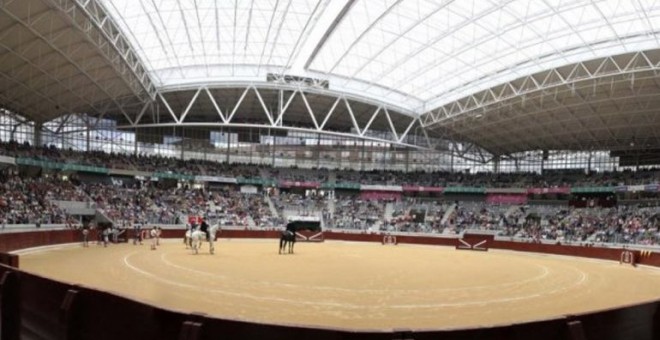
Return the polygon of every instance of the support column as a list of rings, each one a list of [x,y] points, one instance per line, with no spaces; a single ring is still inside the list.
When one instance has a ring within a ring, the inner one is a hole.
[[[33,145],[36,147],[39,147],[43,145],[43,137],[42,133],[43,123],[37,122],[35,122],[34,127]],[[13,137],[13,130],[12,132],[12,139]]]
[[[454,151],[450,149],[450,172],[454,172]]]
[[[500,162],[501,160],[499,155],[497,155],[493,157],[493,172],[496,174],[500,173]]]
[[[226,142],[227,143],[226,147],[226,151],[225,162],[228,164],[230,162],[230,158],[231,146],[230,148],[231,137],[229,132],[225,132]]]
[[[409,168],[410,158],[410,148],[406,148],[405,155],[405,171],[406,173],[410,172],[410,166]]]
[[[138,154],[138,129],[136,128],[134,132],[134,148],[133,153],[136,157]]]
[[[10,134],[10,140],[16,140],[15,135],[17,128],[22,124],[14,124],[12,127]]]
[[[208,146],[205,145],[203,148],[203,158],[206,162],[208,159]],[[208,141],[209,143],[210,145],[211,143],[210,137]]]
[[[185,135],[185,129],[183,128],[181,128],[181,135],[180,152],[180,159],[183,160],[184,158],[184,153]],[[175,130],[176,132],[176,127]]]
[[[542,152],[541,165],[540,174],[543,175],[545,166],[545,161],[549,159],[549,151],[547,150],[543,150]]]
[[[86,126],[85,145],[85,150],[89,152],[90,150],[90,146],[91,134],[90,127],[88,126]]]
[[[271,129],[268,129],[268,133],[272,140],[271,147],[271,166],[274,167],[275,165],[275,156],[276,140],[275,136],[272,136],[271,131]]]
[[[317,134],[316,154],[317,158],[317,163],[316,165],[317,169],[320,168],[321,155],[320,148],[320,134]]]
[[[252,128],[250,128],[249,131],[249,140],[250,142],[248,147],[249,157],[249,164],[252,164],[253,162],[253,157],[254,147],[252,135]],[[261,163],[260,161],[259,163]]]
[[[230,146],[231,140],[231,135],[228,131],[223,128],[219,130],[225,138],[225,139],[227,142],[227,146],[225,149],[225,163],[229,164],[229,155],[231,152],[231,144]]]
[[[363,171],[364,171],[365,167],[364,165],[365,149],[365,141],[363,138],[362,143],[362,145],[360,161],[360,170]]]

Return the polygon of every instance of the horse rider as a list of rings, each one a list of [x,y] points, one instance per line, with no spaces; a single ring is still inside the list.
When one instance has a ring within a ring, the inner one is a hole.
[[[200,230],[204,232],[206,235],[206,240],[208,241],[210,238],[209,226],[206,222],[205,220],[202,220],[200,227]]]

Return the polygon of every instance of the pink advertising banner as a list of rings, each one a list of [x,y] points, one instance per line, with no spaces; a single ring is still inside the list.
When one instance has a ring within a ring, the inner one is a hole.
[[[528,200],[526,194],[488,194],[486,198],[486,202],[490,204],[526,204]]]
[[[528,188],[527,192],[530,194],[569,194],[570,192],[570,187],[552,187],[550,188]]]
[[[363,191],[359,193],[362,200],[400,200],[402,197],[402,192],[379,191]]]
[[[444,188],[443,187],[413,186],[402,186],[404,192],[443,192]]]

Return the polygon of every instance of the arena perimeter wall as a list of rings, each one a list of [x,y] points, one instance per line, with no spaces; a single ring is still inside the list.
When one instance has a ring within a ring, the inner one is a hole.
[[[0,340],[37,339],[140,339],[283,339],[291,340],[306,339],[322,340],[331,339],[417,340],[436,339],[576,339],[660,339],[660,301],[541,321],[496,327],[450,330],[429,330],[355,331],[343,329],[321,329],[290,325],[271,325],[212,318],[197,314],[188,314],[167,310],[144,304],[110,293],[55,281],[17,270],[19,256],[5,252],[19,249],[80,241],[80,233],[72,230],[0,233],[0,263],[0,322]],[[579,256],[619,261],[621,249],[570,246],[494,241],[490,248],[563,255]],[[398,243],[455,246],[457,239],[423,236],[397,236]],[[325,232],[324,239],[372,242],[382,242],[382,235],[351,233]],[[221,238],[275,238],[279,236],[278,231],[223,230]],[[660,266],[660,256],[655,253],[638,261],[643,264]],[[180,237],[181,231],[165,230],[164,237]]]

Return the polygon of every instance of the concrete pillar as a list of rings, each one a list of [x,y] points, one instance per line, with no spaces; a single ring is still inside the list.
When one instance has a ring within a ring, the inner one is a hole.
[[[410,172],[410,166],[409,168],[410,158],[410,148],[406,148],[405,153],[405,173]]]
[[[181,130],[181,134],[180,151],[180,159],[183,160],[184,158],[184,151],[185,133],[185,129],[182,128]]]
[[[276,144],[276,140],[275,136],[272,136],[271,131],[271,129],[268,129],[268,133],[271,138],[272,138],[271,149],[271,166],[274,167],[275,165],[275,156]]]
[[[317,138],[316,151],[317,164],[316,165],[317,169],[320,168],[321,157],[320,146],[320,134],[317,134]]]
[[[138,129],[136,128],[134,132],[135,137],[134,140],[134,148],[133,153],[136,157],[138,154]]]
[[[37,122],[35,122],[34,127],[33,145],[37,147],[39,147],[43,145],[43,137],[42,133],[43,123]],[[15,130],[14,128],[12,131],[12,139],[14,138],[13,133]]]
[[[454,151],[450,151],[450,172],[453,172],[454,170]]]
[[[89,126],[86,127],[85,136],[85,149],[86,151],[90,151],[91,132]]]
[[[364,160],[365,154],[365,141],[363,138],[362,143],[362,145],[360,161],[360,170],[363,171],[365,170]]]

